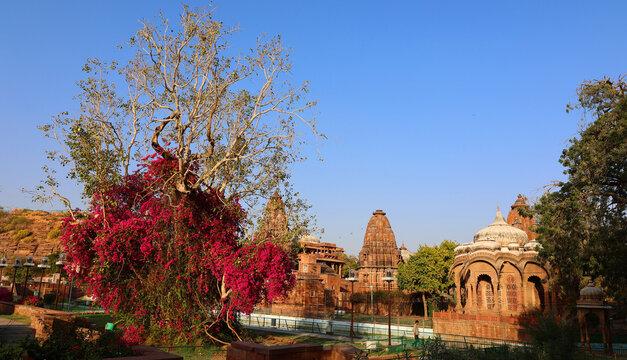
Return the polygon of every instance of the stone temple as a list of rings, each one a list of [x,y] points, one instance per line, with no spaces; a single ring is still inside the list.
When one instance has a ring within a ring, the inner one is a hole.
[[[359,254],[359,265],[358,274],[359,282],[355,285],[359,286],[360,291],[369,291],[371,285],[376,290],[387,290],[387,284],[381,279],[385,276],[385,270],[388,268],[392,269],[395,278],[398,272],[398,263],[402,261],[401,252],[397,246],[394,234],[389,221],[386,216],[386,213],[381,210],[376,210],[370,219],[365,233],[363,247]],[[391,285],[392,290],[397,288],[397,282],[393,281]]]

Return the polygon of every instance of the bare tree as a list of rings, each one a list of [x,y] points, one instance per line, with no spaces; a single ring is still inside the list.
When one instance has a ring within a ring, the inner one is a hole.
[[[185,193],[208,187],[219,189],[227,201],[238,199],[253,209],[261,198],[267,198],[275,189],[288,183],[290,167],[293,163],[304,160],[299,148],[307,137],[322,141],[326,137],[318,132],[312,110],[315,103],[305,99],[308,83],[293,86],[289,81],[290,57],[279,36],[273,38],[259,37],[256,46],[244,54],[238,54],[228,44],[237,28],[228,29],[220,22],[212,19],[212,9],[190,9],[185,6],[177,24],[173,25],[161,14],[155,23],[144,20],[140,30],[122,47],[134,56],[120,67],[117,62],[106,64],[97,59],[89,59],[84,69],[88,74],[88,79],[78,82],[81,91],[77,99],[81,109],[75,114],[62,113],[41,128],[47,136],[57,141],[60,149],[47,152],[49,157],[68,169],[68,175],[84,187],[83,196],[88,197],[129,173],[129,167],[154,150],[162,156],[177,160],[177,173],[171,180],[179,193]],[[41,200],[57,195],[54,170],[48,167],[48,177],[38,193]],[[196,180],[192,183],[184,181],[190,174]]]

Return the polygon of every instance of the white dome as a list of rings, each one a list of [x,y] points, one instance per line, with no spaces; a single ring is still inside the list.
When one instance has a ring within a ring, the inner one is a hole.
[[[299,243],[320,243],[320,240],[314,236],[312,235],[304,235],[299,239]]]
[[[400,249],[401,257],[406,264],[408,262],[410,257],[414,255],[415,253],[410,251],[405,248],[404,243]]]
[[[476,243],[486,241],[497,242],[498,244],[508,246],[512,241],[522,245],[528,242],[528,237],[525,232],[515,227],[508,224],[503,217],[498,207],[494,222],[492,224],[476,233],[473,241]]]
[[[587,285],[587,286],[580,290],[580,296],[585,299],[591,299],[589,298],[598,299],[603,299],[604,294],[602,290],[594,285],[592,281],[590,280]]]
[[[501,245],[493,241],[484,241],[475,244],[474,247],[475,250],[488,250],[492,251],[500,249]]]

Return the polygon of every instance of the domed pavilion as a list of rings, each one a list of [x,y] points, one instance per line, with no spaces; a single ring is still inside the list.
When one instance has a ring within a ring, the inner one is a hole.
[[[553,300],[548,285],[549,273],[544,265],[538,261],[537,257],[540,244],[533,239],[529,241],[528,226],[524,229],[507,223],[498,209],[493,223],[476,233],[471,243],[465,243],[455,248],[455,258],[451,271],[454,276],[457,300],[455,311],[459,313],[475,314],[480,313],[491,313],[503,315],[518,315],[527,310],[539,308],[544,310],[548,309]],[[520,217],[511,216],[512,221],[520,222]],[[518,204],[522,198],[520,195],[515,207],[527,205]],[[512,211],[516,211],[512,205]]]

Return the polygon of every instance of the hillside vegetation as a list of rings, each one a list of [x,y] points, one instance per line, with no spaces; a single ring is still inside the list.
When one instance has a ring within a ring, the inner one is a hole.
[[[0,210],[0,252],[6,252],[6,256],[10,259],[16,256],[23,257],[31,254],[37,258],[59,251],[59,225],[66,214],[59,212],[48,212],[39,210],[17,209],[10,211]]]

